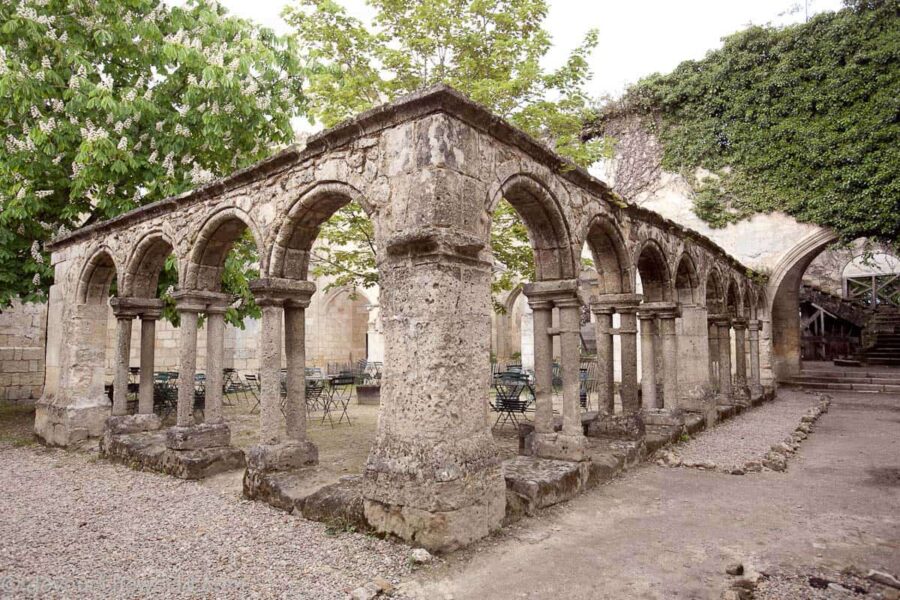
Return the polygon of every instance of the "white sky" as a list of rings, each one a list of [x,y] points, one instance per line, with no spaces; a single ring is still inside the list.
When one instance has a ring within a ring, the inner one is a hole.
[[[655,72],[668,72],[684,60],[702,58],[706,52],[721,45],[721,38],[750,24],[784,24],[800,22],[804,19],[804,0],[549,0],[550,10],[546,25],[553,38],[554,47],[547,59],[547,67],[557,66],[582,39],[588,28],[599,29],[600,42],[590,61],[594,75],[588,91],[592,96],[618,95],[626,85]],[[291,0],[219,0],[232,12],[284,33],[288,28],[279,13]],[[372,12],[363,0],[338,0],[355,16],[365,20]],[[825,10],[838,10],[841,6],[841,0],[807,0],[810,15]],[[800,11],[787,15],[781,14],[798,5]],[[174,4],[181,4],[184,0],[167,0]]]

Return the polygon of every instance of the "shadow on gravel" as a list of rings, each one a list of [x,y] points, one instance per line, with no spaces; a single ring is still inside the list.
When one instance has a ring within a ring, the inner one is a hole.
[[[883,468],[876,468],[867,470],[869,477],[865,482],[866,484],[877,487],[900,487],[900,468],[894,468],[887,467]]]
[[[0,400],[0,447],[7,446],[19,447],[32,445],[36,443],[33,431],[35,407],[33,402],[14,403]]]

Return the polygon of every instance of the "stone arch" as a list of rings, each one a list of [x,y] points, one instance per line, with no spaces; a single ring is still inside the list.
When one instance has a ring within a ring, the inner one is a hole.
[[[734,318],[743,316],[744,312],[742,299],[740,291],[740,284],[734,279],[728,276],[726,283],[725,295],[724,298],[726,303],[725,308],[730,317]]]
[[[676,263],[675,274],[675,286],[674,286],[676,301],[684,305],[696,304],[698,300],[699,279],[696,267],[694,261],[687,252],[683,252]]]
[[[174,246],[168,236],[160,230],[154,230],[145,235],[135,246],[126,264],[123,285],[123,296],[142,298],[154,298],[156,295],[159,276],[168,256],[172,254]]]
[[[577,278],[579,271],[579,261],[573,249],[572,235],[559,200],[542,181],[535,176],[527,173],[516,173],[505,179],[495,190],[489,200],[489,212],[493,213],[502,198],[511,204],[521,218],[527,228],[534,256],[535,268],[535,276],[538,281]]]
[[[110,286],[120,270],[116,264],[113,253],[107,246],[101,246],[94,251],[85,262],[79,276],[76,297],[78,304],[91,304],[104,303],[109,293]]]
[[[329,181],[317,183],[298,198],[289,209],[280,226],[271,252],[270,271],[271,276],[303,280],[307,279],[311,248],[319,233],[321,225],[331,217],[339,209],[353,201],[359,202],[366,214],[371,217],[373,208],[356,188],[341,182]]]
[[[643,290],[643,297],[645,302],[671,301],[671,278],[665,255],[659,243],[654,240],[648,240],[640,245],[635,262],[636,270],[640,276]]]
[[[634,278],[624,240],[618,228],[611,219],[603,215],[596,215],[590,222],[585,238],[592,256],[598,276],[600,294],[619,293],[633,293],[634,287]]]
[[[766,297],[772,332],[772,365],[775,376],[780,380],[800,373],[800,336],[799,291],[803,275],[811,262],[832,243],[838,240],[837,234],[827,229],[821,229],[807,236],[783,256],[774,269],[766,289]]]
[[[716,269],[711,269],[707,277],[706,284],[706,298],[705,298],[707,310],[709,314],[720,314],[725,312],[723,287],[720,275]]]
[[[205,220],[193,244],[185,276],[183,289],[190,290],[219,291],[221,286],[221,277],[227,255],[235,243],[247,229],[251,230],[261,263],[265,260],[261,244],[262,236],[259,228],[251,216],[241,209],[233,206],[227,206],[216,211]],[[260,272],[264,271],[265,265],[260,264]]]

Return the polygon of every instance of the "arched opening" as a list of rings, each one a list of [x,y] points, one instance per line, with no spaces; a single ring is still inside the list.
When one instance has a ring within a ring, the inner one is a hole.
[[[261,264],[265,256],[260,251],[260,236],[255,225],[249,215],[236,208],[226,208],[210,216],[202,227],[193,245],[182,289],[216,292],[222,291],[222,280],[227,258],[236,251],[241,255],[241,261],[252,264],[256,263],[256,270],[262,271],[265,265]]]
[[[705,289],[705,303],[707,308],[707,312],[711,315],[719,315],[725,312],[721,279],[716,270],[711,270],[707,278]]]
[[[708,312],[700,301],[700,282],[694,261],[689,253],[683,252],[676,264],[675,275],[675,298],[681,309],[675,323],[677,343],[677,358],[678,362],[677,379],[679,399],[678,406],[683,409],[698,412],[705,412],[709,409],[704,400],[709,397],[710,386],[709,371]]]
[[[683,306],[695,304],[698,300],[696,296],[699,285],[699,280],[694,263],[689,254],[684,253],[677,264],[675,284],[676,301]]]
[[[671,295],[670,275],[663,251],[656,242],[650,241],[643,245],[636,262],[636,269],[639,277],[644,302],[667,302],[672,300]]]

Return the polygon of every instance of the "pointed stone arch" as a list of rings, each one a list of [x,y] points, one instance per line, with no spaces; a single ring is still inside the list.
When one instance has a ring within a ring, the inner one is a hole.
[[[122,292],[122,296],[141,298],[155,298],[160,272],[164,266],[168,256],[172,254],[174,245],[169,237],[161,230],[153,230],[145,235],[134,247],[126,263]]]
[[[199,290],[217,292],[221,287],[221,277],[227,254],[243,234],[245,230],[249,230],[253,236],[260,262],[267,263],[267,257],[263,250],[261,242],[263,238],[259,227],[248,213],[235,206],[226,206],[220,208],[207,217],[203,223],[191,249],[182,288],[186,290]],[[260,264],[260,272],[264,271],[266,264]]]

